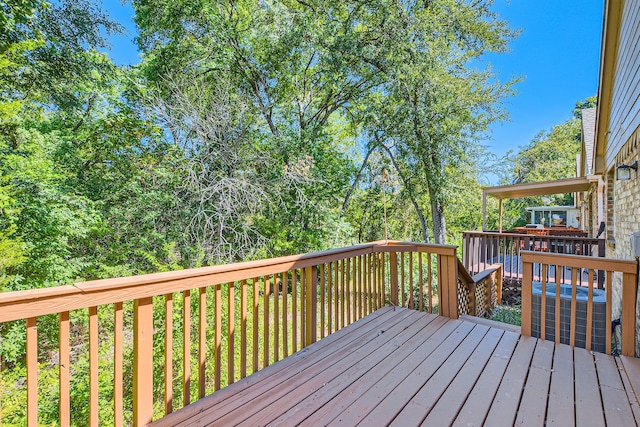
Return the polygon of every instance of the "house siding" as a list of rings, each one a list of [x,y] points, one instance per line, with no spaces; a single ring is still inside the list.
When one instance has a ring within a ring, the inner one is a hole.
[[[614,164],[618,153],[626,142],[630,139],[640,122],[640,24],[640,2],[626,0],[623,5],[618,52],[616,57],[611,106],[609,116],[609,123],[606,156],[606,164],[610,166]]]

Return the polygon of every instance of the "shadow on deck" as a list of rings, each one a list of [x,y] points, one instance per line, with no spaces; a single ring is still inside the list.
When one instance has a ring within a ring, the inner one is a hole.
[[[294,354],[248,377],[155,422],[152,426],[199,425],[401,425],[497,425],[556,424],[564,426],[631,426],[640,423],[640,407],[637,396],[640,391],[640,360],[621,357],[615,357],[521,335],[508,328],[448,318],[396,307],[385,307]]]

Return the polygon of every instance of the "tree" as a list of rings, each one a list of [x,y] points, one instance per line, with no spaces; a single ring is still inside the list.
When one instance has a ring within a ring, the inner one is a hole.
[[[472,150],[491,122],[506,117],[499,101],[511,94],[511,87],[515,81],[504,84],[497,82],[490,69],[480,70],[469,65],[478,64],[479,59],[485,52],[503,52],[514,35],[503,21],[490,11],[491,2],[438,1],[434,2],[407,2],[386,4],[384,18],[378,21],[380,50],[388,53],[383,58],[370,61],[383,76],[384,83],[364,99],[357,120],[365,123],[366,134],[371,139],[380,139],[394,148],[396,157],[401,158],[411,172],[411,181],[421,183],[422,189],[427,193],[435,243],[446,243],[446,195],[451,187],[447,173],[448,166],[463,161],[465,153]]]
[[[502,181],[504,185],[556,180],[574,177],[576,173],[576,157],[579,153],[581,148],[581,109],[590,108],[596,105],[596,96],[577,102],[571,118],[547,131],[541,131],[533,138],[531,142],[514,155],[508,155],[509,167]],[[541,197],[530,197],[519,199],[507,200],[504,206],[504,222],[510,226],[520,226],[526,224],[529,220],[524,208],[531,206],[550,205],[569,205],[573,203],[572,194],[558,194]]]

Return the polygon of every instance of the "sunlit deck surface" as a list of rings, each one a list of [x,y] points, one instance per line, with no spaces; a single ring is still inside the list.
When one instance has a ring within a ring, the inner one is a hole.
[[[251,376],[159,420],[153,425],[348,425],[378,426],[385,425],[411,426],[416,425],[533,425],[586,426],[631,426],[640,423],[640,408],[637,397],[640,390],[640,359],[614,357],[520,335],[515,332],[466,320],[456,320],[395,307],[385,307],[295,354]]]

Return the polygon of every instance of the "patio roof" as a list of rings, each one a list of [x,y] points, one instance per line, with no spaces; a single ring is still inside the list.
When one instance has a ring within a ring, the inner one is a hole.
[[[589,186],[592,181],[587,177],[572,178],[560,180],[508,185],[504,186],[488,187],[483,188],[483,199],[487,195],[495,197],[499,199],[516,198],[554,194],[571,193],[579,192],[588,190]]]
[[[488,195],[499,199],[499,229],[502,229],[501,223],[502,211],[502,200],[504,199],[567,193],[574,193],[588,190],[591,183],[597,182],[600,177],[599,175],[591,175],[581,177],[558,180],[500,186],[490,187],[483,188],[483,228],[486,228],[486,199]]]

